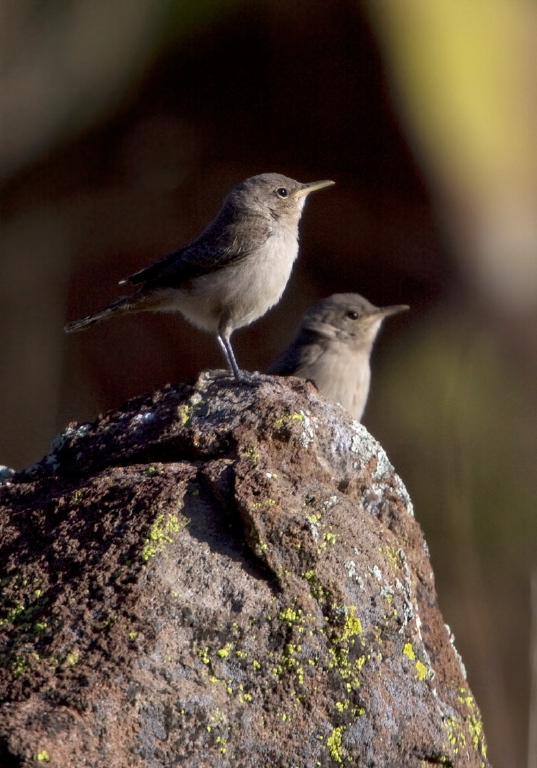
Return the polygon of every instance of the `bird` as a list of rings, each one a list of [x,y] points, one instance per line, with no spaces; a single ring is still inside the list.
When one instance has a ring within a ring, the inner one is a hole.
[[[282,376],[294,376],[312,381],[325,397],[340,404],[359,422],[362,418],[369,392],[370,382],[370,356],[375,339],[385,318],[409,309],[408,305],[395,305],[378,308],[357,293],[342,293],[332,295],[319,301],[305,313],[294,341],[269,367],[267,374]]]
[[[286,286],[298,253],[298,226],[307,196],[314,191],[330,186],[336,182],[328,180],[302,183],[278,173],[264,173],[246,179],[233,188],[225,198],[218,214],[200,236],[184,247],[174,251],[121,281],[120,285],[128,283],[138,288],[134,294],[121,297],[104,309],[67,324],[64,329],[68,333],[84,330],[113,316],[147,311],[168,312],[180,311],[191,324],[215,335],[228,366],[237,381],[245,381],[248,377],[238,366],[229,337],[234,331],[255,321],[278,302]]]

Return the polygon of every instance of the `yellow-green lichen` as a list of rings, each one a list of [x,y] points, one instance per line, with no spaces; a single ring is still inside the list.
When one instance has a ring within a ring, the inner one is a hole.
[[[371,658],[370,654],[362,655],[353,661],[349,660],[349,652],[355,645],[359,636],[363,633],[361,621],[356,615],[356,606],[345,606],[343,609],[345,613],[345,620],[342,626],[333,628],[330,638],[330,645],[328,649],[330,658],[328,669],[336,669],[345,684],[346,690],[350,692],[361,685],[359,677],[363,666],[367,659]]]
[[[260,509],[266,506],[267,506],[271,507],[276,506],[276,501],[271,498],[267,498],[262,501],[256,502],[252,502],[251,506],[255,509]]]
[[[28,660],[22,657],[16,656],[11,659],[9,667],[14,677],[18,678],[24,674],[28,670],[30,665]]]
[[[197,649],[196,653],[202,662],[202,663],[207,665],[210,663],[210,659],[208,653],[208,647],[203,647],[205,648],[201,648]]]
[[[217,654],[221,659],[226,658],[229,654],[233,646],[233,643],[227,643],[224,647],[218,650],[217,649]]]
[[[311,595],[316,601],[320,603],[324,601],[326,597],[326,592],[314,570],[310,570],[303,574],[303,578],[309,583]]]
[[[416,673],[419,681],[423,680],[428,676],[429,672],[427,666],[418,659],[417,661],[415,654],[412,643],[406,642],[403,649],[403,654],[407,656],[411,660],[415,662]]]
[[[345,700],[341,702],[339,701],[335,703],[335,707],[340,714],[348,710],[352,712],[353,716],[357,717],[361,716],[365,714],[365,708],[356,706],[352,707],[350,705],[351,703],[349,699],[345,699]]]
[[[401,550],[398,548],[390,546],[386,546],[383,550],[381,547],[380,551],[384,553],[387,558],[398,568],[400,568],[401,562]]]
[[[475,700],[471,693],[464,688],[460,688],[458,694],[458,700],[462,703],[466,705],[470,715],[468,725],[474,748],[480,751],[481,755],[486,759],[487,751],[484,739],[483,726]]]
[[[79,662],[80,658],[79,654],[75,652],[71,652],[67,654],[66,659],[66,663],[70,666],[74,666]]]
[[[421,661],[417,660],[415,665],[418,678],[419,682],[426,678],[428,674],[428,670],[427,668]]]
[[[190,419],[191,419],[194,408],[193,405],[188,405],[184,404],[179,406],[177,410],[178,415],[182,426],[185,426]]]
[[[361,620],[356,615],[356,607],[352,605],[345,608],[347,613],[341,637],[341,640],[345,641],[351,638],[362,634],[363,630]]]
[[[18,603],[18,604],[9,610],[4,618],[0,620],[0,626],[9,623],[13,624],[17,622],[18,619],[24,616],[26,612],[26,608],[22,603]]]
[[[166,544],[173,542],[173,536],[188,524],[188,520],[180,520],[177,515],[160,513],[156,517],[144,542],[141,554],[142,559],[145,563],[164,549]]]
[[[41,750],[37,755],[36,757],[38,761],[43,762],[48,762],[50,761],[50,757],[47,751],[48,750]]]
[[[349,660],[349,649],[340,645],[334,645],[329,648],[329,654],[331,659],[328,665],[328,669],[336,669],[343,680],[346,680],[346,690],[350,691],[360,686],[360,682],[358,678],[359,673],[367,657],[363,656],[358,659],[352,664]]]
[[[109,615],[105,618],[103,620],[100,624],[100,628],[105,628],[109,626],[116,621],[117,617],[117,615],[113,613],[109,613]]]
[[[279,674],[282,674],[284,669],[288,671],[293,672],[296,676],[298,684],[302,686],[304,683],[304,670],[299,660],[294,657],[302,651],[302,646],[289,643],[285,646],[280,665],[278,665]]]
[[[288,643],[285,648],[285,652],[290,655],[293,654],[300,653],[302,649],[302,645],[297,645],[290,643]]]
[[[289,607],[279,612],[279,618],[284,621],[290,626],[298,622],[302,622],[302,610]]]
[[[475,749],[479,749],[481,752],[483,757],[486,757],[487,752],[486,745],[484,742],[483,723],[480,719],[473,715],[470,717],[469,728],[472,738],[472,742]]]
[[[413,643],[407,642],[404,647],[403,652],[410,660],[414,660],[415,659],[415,655],[412,644]]]
[[[285,415],[276,419],[274,423],[276,427],[287,425],[291,421],[304,421],[304,414],[297,412]]]
[[[252,695],[248,693],[242,693],[242,691],[239,695],[239,700],[241,703],[245,702],[250,703],[253,699]]]
[[[449,741],[453,749],[455,755],[458,755],[461,749],[465,749],[467,744],[466,737],[461,724],[456,721],[454,717],[450,717],[445,720],[445,725],[447,732]]]
[[[338,727],[334,728],[331,734],[327,739],[327,745],[332,760],[337,763],[342,763],[345,754],[342,743],[342,738],[345,728],[343,725]]]
[[[323,539],[321,545],[321,550],[326,550],[329,545],[334,546],[336,543],[336,535],[330,532],[323,533]]]

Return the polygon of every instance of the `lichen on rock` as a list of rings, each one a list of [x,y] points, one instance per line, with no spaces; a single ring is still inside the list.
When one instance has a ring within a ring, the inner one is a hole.
[[[90,425],[70,425],[43,460],[0,485],[0,760],[15,766],[51,765],[185,767],[395,765],[488,766],[479,712],[436,602],[433,576],[424,541],[405,489],[379,444],[336,405],[326,402],[307,381],[262,378],[255,386],[240,386],[220,375],[203,374],[195,384],[168,388],[129,402]]]

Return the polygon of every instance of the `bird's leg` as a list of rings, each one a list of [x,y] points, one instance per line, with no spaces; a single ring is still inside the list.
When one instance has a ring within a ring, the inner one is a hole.
[[[230,332],[223,329],[219,329],[217,339],[228,365],[228,366],[233,373],[236,380],[242,382],[245,377],[239,368],[234,355],[230,341]]]
[[[235,380],[240,383],[252,386],[257,386],[261,381],[265,381],[269,378],[257,372],[249,372],[241,370],[238,365],[230,342],[231,330],[223,323],[221,323],[217,336],[218,341],[227,362],[229,369],[233,372]]]

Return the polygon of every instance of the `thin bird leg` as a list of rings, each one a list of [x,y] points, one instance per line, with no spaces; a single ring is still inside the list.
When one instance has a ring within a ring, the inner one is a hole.
[[[244,381],[244,376],[239,368],[234,355],[230,341],[229,334],[224,331],[219,331],[217,337],[219,344],[226,359],[228,366],[233,373],[237,381]]]

